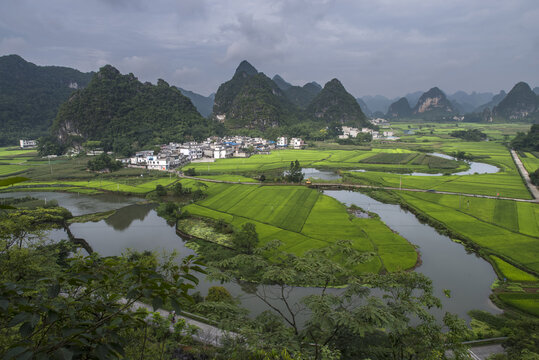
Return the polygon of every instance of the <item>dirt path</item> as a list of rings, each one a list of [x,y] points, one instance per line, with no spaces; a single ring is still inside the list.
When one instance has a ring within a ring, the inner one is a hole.
[[[517,153],[515,150],[511,150],[511,153],[514,161],[517,166],[519,171],[532,195],[535,199],[536,202],[539,201],[539,191],[537,187],[532,183],[528,173]]]

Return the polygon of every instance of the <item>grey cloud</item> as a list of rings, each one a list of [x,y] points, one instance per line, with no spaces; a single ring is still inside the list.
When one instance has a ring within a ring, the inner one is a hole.
[[[299,84],[313,80],[324,83],[334,77],[340,78],[349,91],[356,95],[381,93],[390,96],[398,96],[417,89],[426,89],[436,85],[448,92],[458,90],[497,91],[502,88],[508,90],[516,81],[527,80],[533,86],[539,74],[536,60],[539,56],[539,21],[539,3],[535,0],[493,1],[473,0],[406,0],[312,0],[244,1],[158,0],[150,2],[139,0],[94,0],[77,2],[66,0],[20,0],[0,2],[0,55],[16,53],[37,64],[73,66],[84,71],[96,70],[107,62],[125,72],[132,72],[143,81],[153,81],[162,78],[171,83],[205,94],[215,91],[220,83],[230,78],[239,61],[245,59],[270,76],[278,72],[288,81]]]

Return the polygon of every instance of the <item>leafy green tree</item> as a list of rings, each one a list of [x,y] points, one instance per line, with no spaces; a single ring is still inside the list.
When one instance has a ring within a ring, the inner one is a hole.
[[[178,181],[173,185],[172,190],[175,196],[179,196],[183,194],[183,192],[182,183]]]
[[[151,255],[108,258],[101,258],[96,254],[87,257],[77,256],[67,260],[69,266],[58,275],[39,279],[33,286],[3,281],[0,285],[0,331],[4,340],[0,349],[0,354],[4,359],[21,358],[45,358],[58,357],[63,359],[84,356],[88,358],[118,358],[124,354],[128,339],[121,336],[123,329],[138,329],[145,326],[146,311],[132,310],[135,303],[142,300],[149,301],[155,310],[168,301],[179,312],[181,299],[189,299],[188,290],[193,288],[198,281],[190,272],[201,270],[195,257],[189,256],[183,259],[182,264],[177,264],[172,257],[159,261]]]
[[[157,195],[160,196],[166,196],[167,194],[167,192],[164,186],[159,184],[157,184],[155,190]]]
[[[242,320],[238,322],[245,340],[251,347],[264,349],[266,345],[277,352],[285,348],[291,351],[298,351],[309,358],[324,359],[327,351],[334,355],[341,353],[346,358],[399,359],[429,359],[442,358],[446,349],[452,349],[460,360],[465,349],[459,342],[464,338],[466,326],[463,322],[450,315],[446,315],[446,335],[427,309],[440,306],[439,300],[433,296],[431,281],[422,274],[412,272],[381,275],[376,274],[359,276],[356,264],[368,261],[373,254],[360,252],[347,241],[341,241],[325,248],[309,250],[302,257],[278,251],[280,243],[275,241],[255,249],[251,255],[243,253],[216,261],[208,259],[212,278],[239,281],[245,290],[250,292],[268,306],[272,313],[251,321]],[[317,293],[301,298],[298,303],[291,300],[293,288],[291,284],[307,284],[318,289]],[[371,288],[379,288],[385,296],[379,297],[370,295]],[[329,286],[347,284],[347,288],[337,291],[330,291]],[[299,319],[299,313],[310,314],[304,324]]]
[[[122,165],[120,161],[117,161],[105,153],[103,153],[88,161],[87,165],[89,170],[94,171],[104,171],[102,170],[115,171],[121,169]]]
[[[190,176],[196,176],[197,174],[194,168],[190,168],[185,171],[185,175]]]
[[[299,183],[303,180],[304,176],[302,169],[298,160],[294,160],[296,161],[290,163],[290,167],[286,176],[287,180],[287,181]]]
[[[234,248],[241,253],[252,254],[259,242],[259,238],[254,224],[250,223],[247,223],[242,226],[241,230],[234,234],[232,241]]]
[[[208,294],[205,299],[205,301],[216,302],[233,302],[234,300],[232,296],[228,291],[227,289],[221,286],[213,286],[208,289]]]

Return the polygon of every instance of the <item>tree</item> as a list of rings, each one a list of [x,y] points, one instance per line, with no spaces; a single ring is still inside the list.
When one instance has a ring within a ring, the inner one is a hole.
[[[295,160],[295,162],[291,162],[289,170],[287,176],[286,174],[287,181],[299,183],[303,180],[304,176],[302,169],[298,160]]]
[[[178,181],[173,185],[172,189],[175,196],[179,196],[183,194],[183,192],[182,183]]]
[[[232,241],[234,248],[241,253],[252,254],[259,242],[258,234],[257,233],[254,224],[250,223],[245,223],[242,227],[240,231],[233,235]]]
[[[447,348],[454,350],[457,359],[462,359],[463,349],[461,342],[467,332],[465,323],[450,315],[445,316],[447,334],[442,334],[442,329],[428,312],[428,308],[441,306],[439,300],[433,296],[432,282],[422,274],[411,272],[381,275],[361,275],[357,273],[357,264],[368,261],[373,254],[357,251],[349,241],[342,241],[324,248],[309,250],[301,257],[279,251],[280,242],[275,241],[255,249],[252,254],[240,254],[215,261],[208,259],[212,278],[238,281],[243,288],[261,300],[272,311],[252,321],[241,319],[237,325],[242,324],[240,332],[251,348],[269,348],[278,351],[284,348],[304,354],[309,358],[324,359],[328,351],[335,356],[342,353],[345,358],[398,359],[429,359],[442,358]],[[307,284],[318,289],[317,293],[301,298],[297,303],[290,300],[294,287],[289,284]],[[384,297],[370,296],[371,287],[381,289]],[[330,291],[329,286],[347,284],[346,288],[339,291]],[[309,314],[306,323],[300,323],[299,313]]]
[[[38,208],[34,210],[20,209],[8,210],[0,216],[0,358],[7,359],[87,358],[117,358],[123,355],[130,338],[138,331],[145,328],[147,312],[134,310],[132,306],[138,301],[150,302],[155,309],[168,302],[178,312],[190,298],[188,292],[199,282],[192,272],[202,272],[199,260],[191,255],[177,262],[174,252],[159,259],[152,253],[129,253],[122,257],[102,258],[96,253],[86,257],[79,254],[69,256],[75,246],[65,241],[50,244],[41,239],[41,231],[54,227],[62,226],[70,215],[65,209],[56,207],[48,209]]]
[[[190,176],[196,176],[197,174],[195,170],[195,168],[190,168],[185,171],[185,175]]]
[[[94,171],[100,171],[107,170],[112,172],[120,169],[122,166],[121,162],[113,159],[105,153],[103,153],[93,159],[89,160],[87,164],[89,170]]]
[[[155,190],[157,195],[160,196],[166,196],[167,194],[167,192],[163,185],[157,184]]]
[[[213,286],[208,289],[208,294],[206,297],[205,301],[216,302],[233,302],[233,298],[226,288],[225,288],[221,286]]]

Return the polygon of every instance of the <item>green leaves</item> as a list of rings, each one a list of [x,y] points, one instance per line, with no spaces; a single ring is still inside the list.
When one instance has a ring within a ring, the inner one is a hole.
[[[70,359],[81,353],[94,358],[108,359],[119,357],[123,352],[127,339],[120,335],[127,330],[134,331],[145,325],[145,316],[138,312],[131,314],[131,304],[145,296],[155,309],[163,307],[168,300],[179,312],[181,308],[179,298],[189,298],[188,291],[198,279],[191,272],[191,263],[200,263],[196,257],[186,257],[179,266],[174,256],[159,260],[152,254],[140,254],[132,253],[125,257],[101,258],[96,254],[85,257],[78,255],[67,260],[67,267],[55,277],[44,277],[26,286],[15,283],[0,283],[0,320],[5,327],[0,327],[0,335],[6,339],[9,349],[0,347],[0,357],[5,358],[35,357],[40,358]]]

